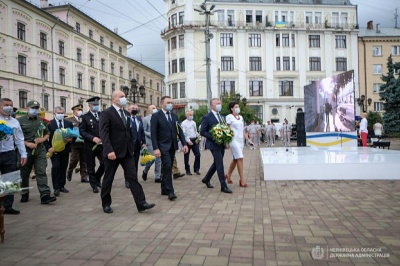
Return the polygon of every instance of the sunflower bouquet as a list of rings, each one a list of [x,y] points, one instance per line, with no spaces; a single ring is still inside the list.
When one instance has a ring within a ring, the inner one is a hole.
[[[14,131],[11,127],[7,126],[6,121],[2,120],[0,120],[0,141],[7,140],[10,136],[14,135]]]
[[[155,156],[154,156],[145,148],[144,147],[141,151],[141,155],[140,164],[142,166],[148,166],[153,164],[155,160]]]
[[[231,142],[234,136],[234,133],[227,124],[220,123],[216,125],[210,130],[210,132],[214,140],[217,144],[224,145]]]

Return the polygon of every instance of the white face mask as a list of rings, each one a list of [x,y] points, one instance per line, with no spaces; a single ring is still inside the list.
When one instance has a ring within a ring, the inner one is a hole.
[[[219,112],[221,111],[222,107],[222,105],[221,104],[217,104],[216,107],[216,111]]]
[[[124,107],[127,103],[127,99],[124,97],[123,97],[119,99],[119,103],[121,107]]]
[[[236,109],[235,107],[235,111],[238,115],[240,112],[240,108],[238,106]]]
[[[82,111],[78,111],[77,116],[78,117],[80,117],[81,116],[83,112]]]
[[[64,114],[55,114],[56,121],[57,120],[63,120],[64,118]]]
[[[157,109],[153,109],[152,112],[152,114],[155,114],[159,111]]]

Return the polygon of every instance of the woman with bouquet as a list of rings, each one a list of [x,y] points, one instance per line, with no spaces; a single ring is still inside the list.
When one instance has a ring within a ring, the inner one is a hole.
[[[225,176],[226,179],[229,184],[232,184],[231,175],[236,166],[238,170],[239,176],[240,177],[239,182],[240,187],[248,187],[243,176],[243,155],[244,139],[246,139],[249,144],[253,145],[252,141],[249,138],[244,129],[244,121],[243,117],[239,115],[240,111],[239,104],[236,102],[231,102],[229,105],[230,114],[226,116],[226,122],[234,132],[234,137],[230,145],[232,155],[233,159],[230,165],[228,172]]]

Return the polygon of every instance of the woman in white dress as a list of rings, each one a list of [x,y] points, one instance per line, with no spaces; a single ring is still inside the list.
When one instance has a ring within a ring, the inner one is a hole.
[[[240,111],[239,104],[235,102],[231,102],[229,105],[230,114],[226,116],[226,122],[234,132],[234,137],[230,144],[230,148],[232,155],[233,159],[230,165],[228,172],[225,177],[228,183],[232,184],[231,175],[237,165],[237,167],[240,179],[239,182],[240,187],[247,187],[243,174],[243,155],[244,139],[246,139],[250,145],[254,145],[253,144],[246,133],[244,129],[244,122],[243,117],[239,115]]]

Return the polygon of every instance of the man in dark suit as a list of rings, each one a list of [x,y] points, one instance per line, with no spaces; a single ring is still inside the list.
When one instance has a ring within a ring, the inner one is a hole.
[[[224,123],[223,119],[219,113],[222,107],[220,99],[216,98],[212,98],[210,102],[211,107],[212,111],[202,117],[200,134],[206,138],[205,148],[210,150],[214,159],[214,161],[202,181],[209,188],[213,188],[210,181],[215,172],[217,171],[218,177],[221,184],[221,192],[228,193],[233,193],[228,187],[226,183],[225,178],[223,160],[225,149],[229,147],[228,145],[221,145],[217,144],[209,131],[216,125],[219,123]]]
[[[122,165],[124,172],[125,180],[128,180],[130,189],[136,204],[138,211],[142,212],[155,206],[155,204],[148,204],[146,201],[144,192],[142,187],[138,181],[134,161],[134,150],[132,136],[130,114],[123,109],[127,101],[124,92],[120,91],[114,91],[112,95],[112,106],[103,111],[100,121],[100,135],[103,145],[103,155],[105,159],[105,174],[101,191],[101,195],[103,210],[106,213],[112,213],[113,211],[110,205],[112,204],[111,193],[112,185],[116,171],[119,165]]]
[[[128,110],[128,111],[131,115],[131,125],[132,136],[134,147],[134,159],[136,170],[136,175],[138,175],[138,167],[140,155],[140,150],[144,147],[146,147],[146,141],[144,131],[143,123],[141,117],[137,115],[139,110],[138,111],[138,106],[135,104],[131,104]],[[129,184],[127,180],[125,180],[125,185],[128,189],[129,188]]]
[[[175,151],[179,149],[177,137],[179,137],[184,149],[184,153],[188,153],[188,149],[183,132],[178,119],[177,115],[171,112],[173,108],[172,103],[172,99],[168,96],[162,96],[160,103],[162,110],[152,115],[151,122],[151,136],[154,153],[154,157],[161,158],[162,166],[161,195],[168,195],[168,200],[175,200],[177,197],[174,192],[172,181],[172,166],[175,155]]]
[[[98,193],[101,186],[101,178],[104,173],[104,165],[102,139],[101,141],[99,130],[99,121],[101,114],[99,111],[99,103],[100,97],[92,97],[86,101],[89,106],[89,111],[81,116],[81,123],[79,124],[79,128],[80,134],[84,140],[84,149],[86,157],[87,170],[89,177],[89,181],[94,193]],[[96,172],[96,157],[98,160],[100,165]]]
[[[54,134],[57,129],[66,128],[73,129],[73,125],[71,122],[64,119],[65,113],[65,109],[60,106],[56,106],[54,112],[55,119],[51,120],[48,126],[50,136],[48,140],[45,144],[47,151],[52,154],[51,158],[52,166],[51,170],[53,187],[55,196],[59,196],[61,192],[68,193],[69,191],[65,188],[66,180],[66,175],[69,159],[69,154],[71,151],[71,144],[69,143],[74,140],[71,138],[65,138],[66,145],[64,150],[60,152],[56,152],[52,146],[52,142]]]

